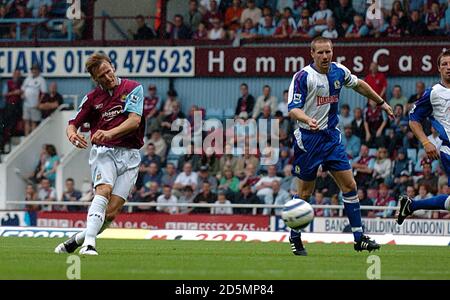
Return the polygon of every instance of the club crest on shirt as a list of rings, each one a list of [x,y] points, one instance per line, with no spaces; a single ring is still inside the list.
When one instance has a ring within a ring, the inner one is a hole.
[[[101,180],[102,176],[101,173],[97,173],[96,177],[96,181],[97,181]]]
[[[295,173],[299,174],[300,172],[300,168],[297,164],[295,167]]]
[[[336,89],[340,89],[341,88],[341,84],[339,80],[335,80],[334,83],[334,88]]]
[[[121,102],[126,102],[127,95],[125,94],[121,96]]]

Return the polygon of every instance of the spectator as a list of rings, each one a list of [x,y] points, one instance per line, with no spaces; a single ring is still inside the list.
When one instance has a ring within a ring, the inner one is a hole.
[[[251,19],[252,23],[252,26],[257,25],[259,21],[262,16],[262,12],[260,8],[256,7],[255,2],[254,0],[247,0],[247,8],[246,8],[242,11],[241,18],[241,25],[242,25],[246,24],[248,19]]]
[[[141,163],[139,169],[140,175],[144,176],[144,173],[148,172],[151,163],[155,163],[158,171],[158,173],[161,165],[161,159],[156,153],[156,149],[154,145],[155,144],[149,143],[147,146],[147,150],[146,154],[142,157]]]
[[[385,33],[387,37],[391,37],[398,38],[403,36],[404,35],[404,31],[400,24],[400,20],[398,16],[396,15],[392,15],[391,18],[389,26],[386,28]]]
[[[178,101],[174,101],[173,106],[172,105],[173,111],[171,114],[164,117],[161,123],[162,130],[162,134],[163,138],[167,144],[170,144],[174,136],[180,133],[181,131],[180,129],[177,133],[177,131],[173,131],[171,128],[173,122],[178,119],[183,119],[185,118],[185,114],[181,111],[180,103]]]
[[[44,119],[51,115],[62,103],[63,105],[63,97],[58,93],[57,88],[57,84],[56,82],[52,82],[49,86],[49,93],[45,94],[43,98],[40,101],[38,108],[41,111],[42,119]]]
[[[326,199],[323,194],[320,191],[316,191],[314,195],[311,200],[311,204],[316,205],[328,205],[330,204],[329,199]],[[318,217],[329,217],[330,215],[330,210],[327,208],[315,208],[314,211],[315,216]]]
[[[217,200],[217,196],[211,191],[211,186],[209,182],[203,182],[201,191],[194,199],[194,203],[205,203],[203,204],[209,203],[213,203]],[[195,207],[192,212],[193,213],[210,213],[210,208],[206,207]]]
[[[11,136],[17,135],[16,128],[22,114],[21,111],[22,110],[21,89],[22,82],[21,77],[21,73],[19,69],[16,69],[13,73],[12,79],[7,80],[3,90],[3,95],[5,102],[5,108],[4,121],[4,143],[8,142]],[[0,152],[3,152],[4,150],[3,144],[0,144]]]
[[[177,96],[178,96],[176,91],[170,88],[167,92],[167,99],[163,102],[161,103],[160,107],[160,111],[157,117],[152,119],[149,119],[150,125],[148,129],[145,130],[148,132],[152,132],[155,130],[161,130],[161,125],[165,118],[173,113],[173,106],[178,100],[177,101]]]
[[[325,30],[327,29],[327,20],[333,16],[333,12],[329,9],[327,8],[328,4],[328,0],[320,0],[319,3],[319,10],[318,10],[313,14],[312,19],[312,23],[313,27],[309,34],[312,38],[320,34]]]
[[[194,171],[198,171],[201,165],[201,155],[195,153],[199,153],[198,150],[200,150],[200,154],[203,149],[199,149],[195,150],[193,145],[188,145],[187,147],[186,154],[181,156],[178,161],[178,171],[182,171],[184,166],[187,162],[191,163],[192,168]]]
[[[361,141],[365,141],[365,130],[364,126],[363,113],[361,108],[358,107],[354,109],[354,118],[351,124],[352,129],[352,133],[356,136],[360,138]]]
[[[138,201],[141,202],[152,203],[156,203],[158,198],[161,194],[159,191],[160,187],[157,181],[150,181],[143,185],[139,191],[138,196]],[[154,206],[140,205],[138,206],[133,208],[133,211],[138,212],[153,212],[157,210]]]
[[[38,180],[43,180],[41,179],[46,178],[50,182],[52,186],[54,186],[56,178],[56,173],[59,163],[60,158],[59,157],[56,150],[55,146],[51,144],[48,144],[44,146],[45,150],[45,159],[44,164],[41,164],[40,169],[40,170],[36,176]]]
[[[353,18],[356,13],[351,5],[351,4],[349,0],[339,0],[339,5],[336,5],[334,9],[334,16],[336,19],[338,25],[337,30],[339,34],[339,36],[344,36],[348,28],[353,21]]]
[[[10,37],[10,24],[0,23],[0,39],[9,39]],[[0,20],[6,19],[7,17],[7,13],[6,6],[0,4]]]
[[[393,165],[392,174],[395,179],[394,178],[394,183],[396,184],[400,181],[398,180],[403,172],[406,171],[408,175],[412,174],[413,169],[413,165],[412,160],[408,159],[407,154],[404,148],[400,148],[397,153],[397,156],[394,161]]]
[[[225,207],[212,207],[211,210],[211,214],[232,215],[233,213],[233,208],[228,206],[223,206]],[[217,199],[214,203],[218,205],[229,205],[232,203],[226,197],[226,192],[223,190],[219,190],[217,195]]]
[[[175,167],[173,163],[167,163],[164,174],[161,179],[161,184],[164,185],[168,185],[172,187],[173,187],[174,184],[177,176],[177,172]]]
[[[277,109],[278,99],[274,96],[271,95],[271,89],[269,85],[265,85],[263,88],[263,95],[259,96],[256,102],[252,115],[254,119],[257,119],[260,115],[262,111],[264,106],[268,105],[273,113],[275,113],[276,109]]]
[[[239,194],[235,199],[234,203],[239,204],[262,204],[262,203],[258,198],[252,191],[251,186],[247,184],[245,184],[240,188],[240,192]],[[248,208],[235,208],[234,211],[235,214],[252,214],[252,211],[256,212],[257,210],[256,209]]]
[[[235,157],[232,153],[232,148],[230,144],[226,144],[225,149],[225,153],[220,157],[219,164],[219,168],[222,172],[222,174],[218,174],[220,178],[224,176],[224,171],[227,169],[236,170],[237,161],[237,157]]]
[[[183,203],[190,204],[194,203],[195,194],[194,193],[191,186],[187,186],[182,190],[182,194],[178,201],[179,203]],[[179,213],[186,214],[190,213],[194,209],[193,207],[185,206],[180,206],[179,209]]]
[[[199,9],[202,14],[205,14],[208,10],[212,10],[212,9],[211,5],[213,1],[215,1],[216,6],[223,4],[221,3],[227,0],[201,0],[200,1],[200,7]]]
[[[152,84],[148,85],[148,89],[149,95],[144,98],[143,111],[143,117],[145,118],[146,126],[146,134],[150,134],[150,128],[151,124],[158,115],[158,113],[161,107],[161,100],[158,94],[157,93],[157,89],[156,85]]]
[[[290,193],[292,189],[296,190],[297,189],[296,184],[296,180],[295,182],[294,177],[292,174],[292,166],[293,165],[289,164],[285,166],[283,170],[283,176],[281,179],[280,184],[280,188]]]
[[[266,196],[265,199],[265,204],[284,205],[289,201],[291,200],[291,197],[289,193],[281,188],[280,181],[276,180],[272,182],[272,193]],[[282,209],[283,208],[266,208],[262,211],[264,215],[281,215]]]
[[[208,31],[206,26],[204,22],[200,22],[198,26],[197,25],[197,30],[193,33],[193,37],[191,37],[195,40],[206,40],[209,38],[208,35]]]
[[[339,125],[338,125],[340,130],[343,132],[346,125],[351,125],[353,118],[350,113],[350,106],[347,104],[345,103],[341,106],[339,120]]]
[[[295,30],[289,23],[289,22],[288,18],[284,17],[283,17],[280,22],[275,31],[273,35],[274,38],[281,38],[283,39],[290,38],[292,34],[293,34]]]
[[[163,190],[162,188],[163,193],[157,199],[157,203],[160,204],[176,204],[178,200],[176,196],[172,195],[172,190],[170,186],[163,186]],[[156,209],[158,212],[162,212],[170,214],[177,214],[179,210],[177,206],[157,206]]]
[[[369,198],[367,197],[367,193],[365,189],[363,189],[359,188],[357,192],[360,205],[363,206],[373,206],[373,201]],[[369,211],[366,209],[361,209],[361,216],[363,217],[367,217]]]
[[[218,185],[219,190],[224,190],[229,192],[238,193],[239,191],[239,185],[240,181],[239,180],[235,175],[234,177],[233,171],[231,168],[228,168],[224,169],[224,176],[220,179],[219,186]]]
[[[440,11],[439,4],[435,2],[433,2],[431,7],[431,11],[427,12],[425,16],[425,22],[427,26],[427,28],[430,34],[435,36],[444,34],[444,30],[441,28],[441,24],[442,15]]]
[[[31,69],[31,75],[28,76],[21,87],[23,94],[24,101],[23,104],[23,119],[25,123],[25,136],[28,136],[37,126],[38,122],[40,122],[42,118],[41,113],[38,107],[39,102],[43,99],[45,93],[47,93],[47,86],[46,81],[40,74],[40,65],[34,64]]]
[[[426,185],[427,186],[429,191],[433,194],[437,194],[438,182],[438,178],[432,171],[432,166],[430,161],[425,159],[422,163],[423,172],[422,176],[418,177],[417,184],[416,183],[417,189],[422,185]]]
[[[363,144],[361,147],[359,156],[353,160],[352,167],[354,171],[355,175],[355,179],[358,186],[367,188],[369,182],[372,174],[373,170],[374,161],[372,156],[369,156],[369,150],[368,146]]]
[[[255,170],[259,169],[259,159],[254,154],[250,154],[250,152],[249,147],[245,147],[245,151],[243,156],[239,156],[237,159],[236,168],[233,170],[235,170],[235,174],[239,177],[245,177],[244,172],[248,166],[248,165],[252,165],[252,166]]]
[[[435,149],[440,149],[442,145],[443,141],[441,140],[439,136],[439,132],[433,127],[431,127],[431,134],[427,136],[428,140],[437,148]]]
[[[346,39],[347,38],[359,38],[367,36],[369,33],[369,28],[364,24],[364,20],[362,16],[358,15],[354,15],[354,20],[353,22],[347,30],[345,34]]]
[[[248,18],[249,19],[246,19],[243,25],[239,31],[238,32],[238,37],[239,35],[241,39],[252,39],[257,37],[258,32],[253,23],[252,19]]]
[[[309,18],[301,18],[300,24],[297,26],[297,30],[293,33],[292,33],[291,37],[297,37],[306,38],[310,38],[310,32],[312,32],[312,27],[310,23]]]
[[[441,27],[444,31],[445,35],[449,35],[450,33],[450,7],[448,4],[447,7],[443,15],[443,19],[441,19]]]
[[[424,200],[432,197],[434,195],[429,192],[429,187],[425,184],[420,184],[419,187],[419,191],[417,196],[412,199],[416,201],[419,200]],[[418,210],[413,212],[413,215],[420,218],[427,218],[427,219],[431,218],[432,214],[432,212],[428,210],[429,211],[422,210]]]
[[[395,1],[394,1],[390,15],[391,17],[391,22],[393,16],[397,16],[399,21],[399,25],[402,29],[403,31],[406,27],[408,23],[408,14],[402,4],[401,1],[397,0]]]
[[[26,6],[26,8],[30,11],[33,18],[38,18],[39,16],[39,12],[41,8],[41,7],[46,6],[46,7],[50,12],[52,4],[52,0],[29,0]]]
[[[184,21],[183,16],[182,16],[178,14],[174,16],[173,22],[174,23],[169,26],[169,30],[167,31],[167,35],[169,39],[175,39],[173,40],[184,39],[190,39],[191,37],[191,31],[185,24],[184,26]]]
[[[203,21],[206,25],[209,30],[213,28],[213,23],[215,19],[218,19],[219,24],[221,24],[224,18],[222,14],[218,9],[217,1],[215,0],[210,0],[210,4],[209,8],[206,12],[203,17]]]
[[[378,71],[378,65],[376,62],[372,62],[369,67],[370,73],[366,76],[364,80],[373,88],[375,92],[377,92],[382,98],[386,100],[387,80],[384,74]]]
[[[394,111],[394,120],[390,120],[390,129],[397,135],[396,139],[400,139],[403,135],[401,135],[401,124],[403,124],[408,121],[408,117],[404,115],[403,111],[403,107],[405,107],[400,104],[396,104],[395,106],[392,106]]]
[[[426,25],[421,18],[420,12],[417,10],[415,10],[411,12],[410,20],[407,24],[405,32],[406,35],[417,36],[423,36],[428,35],[428,29]]]
[[[149,140],[147,145],[152,144],[154,145],[155,151],[155,155],[159,157],[161,162],[164,162],[166,158],[167,149],[167,145],[163,138],[161,136],[161,132],[158,130],[156,130],[151,133],[151,137]]]
[[[150,182],[156,182],[159,186],[161,183],[161,174],[158,166],[157,163],[153,162],[151,162],[145,169],[146,171],[142,178],[142,185],[144,186],[148,186]]]
[[[273,192],[272,189],[272,184],[274,180],[279,181],[282,179],[281,178],[277,176],[276,169],[277,168],[273,165],[269,165],[267,169],[267,175],[260,178],[260,180],[255,184],[255,188],[257,192],[256,194],[263,202],[267,203],[266,197]]]
[[[38,190],[38,196],[37,196],[39,201],[56,201],[56,192],[55,188],[51,187],[49,178],[42,177],[40,184],[40,188]],[[49,211],[53,210],[51,205],[42,205],[41,207],[43,211]]]
[[[385,113],[379,105],[378,107],[373,100],[369,100],[369,106],[365,109],[364,118],[364,124],[367,144],[371,147],[379,147],[383,145],[385,140],[384,131],[386,127],[388,119]]]
[[[38,23],[34,29],[36,32],[37,39],[38,38],[46,39],[49,38],[52,29],[47,21],[42,22]],[[50,17],[49,10],[47,6],[48,5],[43,5],[39,7],[38,14],[38,18],[45,20],[49,19]]]
[[[425,91],[425,83],[422,81],[417,81],[416,84],[416,93],[410,96],[410,97],[408,100],[408,104],[413,104],[414,103],[422,97]],[[412,107],[412,105],[411,106],[407,106],[409,107],[405,110],[409,112],[410,111],[410,107]]]
[[[235,133],[235,139],[238,146],[246,142],[244,141],[249,137],[255,137],[257,133],[257,125],[254,119],[249,119],[246,111],[240,113],[238,117],[235,121],[234,131]]]
[[[283,115],[283,117],[287,118],[288,116],[288,90],[284,90],[283,93],[283,101],[279,102],[277,109],[277,111],[281,111]]]
[[[219,18],[218,17],[214,17],[211,21],[212,27],[209,31],[208,34],[208,39],[211,40],[221,40],[225,39],[226,35],[226,31],[225,31]]]
[[[136,32],[133,32],[130,28],[128,31],[130,35],[132,35],[134,40],[148,40],[156,38],[157,36],[153,29],[152,29],[146,25],[144,16],[143,15],[139,15],[135,17],[136,25],[137,23],[137,28]]]
[[[239,186],[241,190],[244,185],[248,185],[253,190],[251,191],[256,191],[255,185],[259,182],[260,178],[256,173],[256,169],[254,164],[248,163],[245,168],[245,172],[243,175]]]
[[[276,165],[275,163],[276,169],[276,173],[282,175],[283,173],[284,167],[289,164],[290,160],[291,160],[290,153],[290,149],[286,147],[282,147],[279,151],[279,160],[278,158]]]
[[[386,206],[393,207],[393,208],[397,205],[396,201],[393,197],[389,195],[389,191],[388,187],[385,183],[381,183],[379,184],[378,195],[374,204],[376,206]],[[384,218],[393,216],[394,209],[390,210],[378,211],[374,213],[374,216],[379,217],[384,217]]]
[[[65,190],[62,199],[62,201],[67,202],[76,202],[80,200],[82,196],[81,192],[80,191],[75,189],[75,183],[74,179],[70,178],[67,178],[65,182]],[[70,212],[75,212],[84,211],[84,210],[83,206],[68,205],[66,209]]]
[[[392,166],[392,161],[387,156],[387,149],[384,147],[380,147],[377,152],[377,154],[373,167],[373,180],[378,184],[383,182],[386,183],[386,181],[390,175],[391,174]]]
[[[194,29],[198,28],[200,23],[201,23],[203,17],[199,10],[198,9],[198,1],[196,0],[190,0],[189,3],[189,8],[188,12],[184,15],[185,25],[191,29],[191,31],[194,31]]]
[[[33,184],[27,184],[25,192],[25,201],[38,201],[38,197],[37,193]],[[40,211],[40,206],[35,204],[28,204],[30,205],[26,205],[26,210],[30,212]]]
[[[393,88],[392,93],[392,97],[389,101],[389,103],[391,107],[395,107],[398,104],[402,105],[402,107],[406,107],[407,101],[408,101],[405,96],[402,95],[402,90],[400,85],[395,85]]]
[[[238,117],[241,112],[245,112],[249,115],[252,114],[254,108],[255,102],[255,100],[253,96],[249,93],[248,86],[246,83],[242,83],[240,87],[241,96],[238,100],[235,111],[235,117]]]
[[[202,186],[203,182],[207,182],[210,184],[210,188],[212,191],[216,191],[218,185],[217,180],[217,179],[208,172],[209,167],[206,165],[202,165],[199,170],[198,174],[197,178],[198,176],[197,186],[199,190]],[[217,174],[213,172],[212,172],[212,174]]]
[[[183,168],[183,172],[178,175],[174,183],[173,188],[174,189],[180,191],[186,187],[184,186],[191,186],[194,191],[196,190],[198,181],[198,177],[197,173],[192,171],[192,164],[188,162],[184,164]]]
[[[321,35],[324,37],[331,39],[335,39],[338,38],[339,35],[336,29],[335,21],[334,18],[329,18],[327,21],[327,29],[324,30]]]
[[[270,37],[274,35],[277,28],[274,24],[273,17],[272,15],[267,15],[262,19],[264,20],[263,24],[259,25],[258,30],[258,35],[262,37]]]
[[[344,145],[346,152],[349,157],[354,158],[358,156],[361,144],[361,142],[360,138],[352,134],[352,126],[348,123],[345,127],[344,131],[344,135],[342,135],[342,144]]]
[[[225,15],[225,26],[229,31],[236,32],[240,27],[240,22],[243,9],[241,6],[241,1],[239,0],[233,0],[232,5],[231,7],[227,8]]]

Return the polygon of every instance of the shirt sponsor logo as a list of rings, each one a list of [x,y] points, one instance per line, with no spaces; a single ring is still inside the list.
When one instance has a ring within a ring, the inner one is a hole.
[[[317,106],[319,106],[327,104],[334,103],[338,102],[339,98],[339,96],[338,95],[335,95],[331,96],[317,96]]]
[[[123,112],[121,104],[116,106],[107,111],[102,114],[102,118],[106,121],[109,121],[113,119],[117,116],[121,114]]]

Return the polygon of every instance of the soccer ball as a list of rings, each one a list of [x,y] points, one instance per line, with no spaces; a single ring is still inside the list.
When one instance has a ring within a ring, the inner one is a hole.
[[[298,198],[294,198],[285,204],[281,214],[281,217],[286,225],[291,228],[296,230],[304,228],[313,220],[314,216],[314,211],[311,205],[307,202],[303,200]]]

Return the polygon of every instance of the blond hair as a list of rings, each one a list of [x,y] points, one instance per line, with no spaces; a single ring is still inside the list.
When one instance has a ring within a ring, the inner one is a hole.
[[[88,71],[93,78],[95,73],[95,72],[98,68],[103,62],[107,62],[111,65],[111,60],[105,53],[101,52],[96,52],[89,57],[85,64],[85,69],[86,67],[87,73]]]

